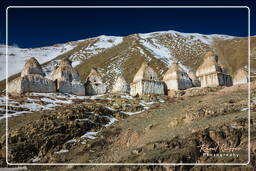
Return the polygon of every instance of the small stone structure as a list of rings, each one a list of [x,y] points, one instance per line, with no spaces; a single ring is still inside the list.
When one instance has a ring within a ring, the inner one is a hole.
[[[158,95],[164,94],[164,82],[160,81],[159,80],[157,74],[148,64],[144,62],[141,66],[138,72],[136,73],[132,83],[130,84],[131,90],[130,94],[133,96],[139,95],[152,94],[160,94]]]
[[[192,82],[193,87],[200,87],[201,85],[200,81],[199,80],[197,76],[196,78],[196,73],[192,71],[191,70],[188,74],[188,75]]]
[[[123,76],[119,76],[116,81],[114,85],[113,86],[112,93],[114,93],[125,94],[130,92],[130,86],[127,82]]]
[[[97,95],[106,93],[106,86],[103,82],[102,78],[100,74],[97,70],[96,68],[92,68],[90,73],[86,79],[85,82],[85,94],[88,95]]]
[[[53,81],[43,77],[44,75],[41,66],[35,58],[29,58],[31,59],[27,60],[21,73],[21,77],[19,77],[15,79],[8,83],[8,92],[12,94],[18,94],[30,92],[34,92],[45,93],[56,92],[56,86],[54,82]]]
[[[181,68],[179,66],[177,63],[173,63],[164,75],[163,77],[163,81],[165,82],[167,89],[168,90],[182,90],[187,89],[192,87],[192,82],[187,73]]]
[[[69,59],[65,58],[60,62],[60,65],[52,72],[51,79],[52,80],[57,82],[57,90],[60,92],[64,93],[68,93],[78,95],[85,95],[85,89],[84,85],[80,82],[80,77],[77,71],[72,67],[71,62]]]
[[[248,73],[244,70],[246,69],[241,68],[237,70],[234,75],[233,82],[234,85],[239,84],[247,83],[249,82],[248,75]]]
[[[223,69],[218,62],[218,56],[217,56],[211,52],[207,52],[205,55],[203,63],[199,66],[196,72],[196,75],[199,79],[201,83],[201,87],[206,87],[225,86],[230,86],[232,85],[232,81],[231,76],[223,71]]]
[[[21,77],[31,74],[35,74],[39,75],[44,76],[44,74],[41,66],[37,60],[33,57],[28,60],[26,62],[23,68],[21,73]]]
[[[8,84],[8,92],[12,94],[19,94],[23,93],[32,92],[47,93],[56,92],[56,86],[54,82],[48,79],[41,76],[41,75],[32,74],[21,77],[19,77],[15,79]]]

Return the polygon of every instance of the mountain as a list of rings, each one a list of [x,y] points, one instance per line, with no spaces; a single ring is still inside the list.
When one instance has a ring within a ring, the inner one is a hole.
[[[127,80],[131,82],[133,77],[144,60],[148,61],[151,66],[157,71],[160,77],[161,77],[171,63],[175,61],[179,62],[183,69],[187,71],[195,71],[199,65],[200,65],[205,52],[211,50],[215,52],[219,55],[220,61],[229,71],[232,74],[241,67],[247,67],[248,56],[247,47],[247,38],[239,38],[231,36],[214,34],[212,35],[205,35],[194,33],[182,33],[174,31],[164,31],[160,32],[157,32],[141,34],[135,34],[124,37],[118,44],[110,48],[107,48],[94,55],[90,55],[87,49],[92,49],[94,46],[93,41],[89,39],[82,42],[80,46],[67,53],[58,57],[68,57],[72,60],[78,60],[73,56],[80,56],[81,64],[77,66],[77,68],[83,81],[89,73],[92,67],[98,67],[103,76],[105,81],[111,90],[111,83],[122,73]],[[255,47],[256,41],[255,37],[251,37],[252,47]],[[252,57],[253,61],[256,59],[254,51],[254,57]]]
[[[10,76],[17,73],[21,71],[24,65],[26,60],[32,57],[36,57],[40,63],[43,63],[53,59],[54,58],[60,55],[69,51],[75,47],[79,41],[75,42],[70,42],[62,44],[57,44],[52,46],[36,48],[21,48],[13,46],[8,46],[8,76]],[[6,46],[4,45],[0,45],[0,80],[4,79],[6,76]]]
[[[81,76],[82,82],[87,77],[92,67],[97,67],[103,76],[108,88],[110,90],[114,79],[116,79],[121,73],[130,82],[143,61],[148,61],[151,66],[155,69],[161,78],[164,72],[165,72],[172,62],[179,62],[182,68],[187,71],[195,71],[200,64],[201,64],[204,53],[211,50],[217,53],[220,61],[229,71],[231,75],[238,69],[242,67],[247,68],[248,58],[248,42],[247,38],[242,38],[225,35],[211,34],[213,35],[206,35],[195,33],[183,33],[175,31],[160,31],[162,32],[157,32],[138,34],[134,34],[123,37],[111,36],[101,36],[67,43],[48,47],[31,49],[27,49],[11,48],[16,49],[15,53],[9,55],[19,56],[19,53],[22,59],[18,58],[20,62],[16,62],[15,69],[9,68],[9,74],[19,73],[24,63],[24,59],[33,56],[37,58],[40,63],[46,62],[44,65],[44,69],[47,75],[49,76],[54,67],[61,58],[67,57],[73,61],[73,66],[75,66]],[[254,35],[251,39],[251,59],[252,67],[256,69],[256,52],[255,48],[256,42],[256,38]],[[9,66],[13,65],[12,61],[17,61],[17,58],[9,58]],[[255,74],[254,69],[251,74]]]

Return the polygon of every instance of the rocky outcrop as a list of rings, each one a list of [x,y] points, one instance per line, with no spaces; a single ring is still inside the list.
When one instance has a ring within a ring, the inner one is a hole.
[[[97,95],[106,93],[106,86],[103,82],[100,74],[97,70],[96,68],[92,68],[90,73],[86,79],[85,84],[85,94],[88,95]]]
[[[136,73],[132,83],[130,84],[131,90],[130,94],[133,96],[139,95],[152,94],[164,94],[164,82],[161,81],[160,82],[156,73],[147,63],[143,63],[138,72]]]
[[[43,76],[44,76],[44,74],[41,66],[37,60],[33,57],[34,58],[29,58],[31,59],[27,60],[21,73],[21,77],[31,74],[37,74]]]
[[[57,90],[60,92],[65,93],[69,93],[77,95],[85,95],[85,90],[84,86],[80,81],[80,77],[78,73],[71,65],[71,61],[65,58],[60,62],[60,63],[59,67],[54,70],[51,76],[51,79],[57,82]]]
[[[116,81],[114,85],[113,86],[112,93],[118,93],[125,94],[130,92],[130,87],[129,85],[123,76],[119,76]]]
[[[48,79],[43,77],[40,75],[39,75],[32,74],[21,77],[19,77],[14,80],[8,84],[8,92],[12,94],[19,94],[29,92],[36,92],[45,93],[56,92],[56,86],[54,81]]]
[[[164,81],[166,85],[168,90],[182,90],[187,89],[192,87],[192,83],[187,73],[180,67],[179,67],[177,63],[173,63],[169,69],[168,70],[163,77],[163,81]]]
[[[201,83],[201,87],[223,86],[230,86],[232,85],[232,81],[231,76],[226,73],[225,73],[223,69],[218,62],[218,56],[216,55],[212,52],[207,52],[205,55],[204,61],[203,62],[198,68],[196,72],[196,75],[199,79]]]
[[[233,83],[234,85],[239,84],[248,83],[249,81],[248,77],[248,73],[242,68],[238,70],[237,70],[234,75]]]

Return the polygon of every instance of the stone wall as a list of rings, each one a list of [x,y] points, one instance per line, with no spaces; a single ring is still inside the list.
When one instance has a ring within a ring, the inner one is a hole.
[[[192,83],[191,80],[185,72],[173,72],[172,75],[169,75],[169,79],[164,80],[165,83],[167,87],[167,89],[172,90],[182,90],[187,89],[192,87]]]
[[[58,91],[64,93],[68,93],[77,95],[81,96],[85,95],[85,89],[84,85],[79,82],[76,82],[72,81],[74,82],[64,81],[58,81]]]
[[[220,73],[214,73],[212,74],[204,75],[199,77],[200,83],[201,81],[201,87],[206,87],[223,86],[232,86],[232,80],[231,76],[226,74]]]
[[[242,68],[238,70],[237,70],[235,74],[234,75],[234,81],[233,79],[234,85],[238,84],[242,84],[247,83],[249,82],[248,75],[248,73]]]
[[[164,94],[164,82],[160,81],[151,80],[147,80],[143,79],[143,80],[135,82],[136,83],[131,83],[131,90],[130,94],[133,96],[139,95],[152,94],[160,94],[158,95]]]
[[[125,93],[123,94],[128,93],[130,92],[130,86],[122,76],[118,77],[118,78],[113,86],[112,91],[112,93],[122,93],[120,94]]]
[[[88,83],[86,84],[85,85],[85,94],[88,95],[98,95],[106,93],[106,86],[103,84],[96,84]]]
[[[17,78],[8,84],[8,92],[14,94],[19,94],[21,93],[32,92],[47,93],[56,92],[56,85],[54,81],[48,79],[43,77],[40,75],[35,75],[31,74],[26,76]]]
[[[234,80],[234,85],[248,83],[249,82],[248,78],[242,78]]]
[[[8,92],[12,94],[17,94],[21,93],[21,79],[22,81],[21,77],[19,77],[15,79],[8,83]]]
[[[217,73],[214,73],[212,74],[207,75],[199,76],[199,79],[201,83],[201,87],[211,87],[218,86],[219,84],[219,79],[222,80],[220,75],[219,77]]]
[[[225,85],[228,86],[232,86],[233,84],[232,77],[229,75],[225,75]]]
[[[44,76],[43,70],[42,70],[41,66],[36,59],[32,57],[33,58],[31,58],[28,60],[26,62],[21,72],[21,77],[23,77],[27,75],[33,74],[37,74],[43,76]]]
[[[203,68],[198,68],[198,70],[196,72],[196,76],[199,76],[197,77],[210,74],[213,74],[217,72],[222,72],[221,68],[219,67],[221,66],[215,65],[211,65]]]

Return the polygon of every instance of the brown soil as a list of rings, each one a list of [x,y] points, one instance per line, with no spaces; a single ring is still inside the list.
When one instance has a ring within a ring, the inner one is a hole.
[[[88,139],[83,145],[79,142],[72,145],[67,153],[53,155],[51,150],[46,154],[44,162],[88,163],[181,163],[189,163],[202,162],[200,163],[233,162],[247,162],[248,126],[248,111],[243,109],[247,108],[247,99],[248,93],[247,89],[225,88],[221,90],[209,90],[207,95],[193,93],[178,97],[166,98],[164,103],[156,103],[151,105],[151,109],[143,113],[134,115],[121,119],[110,127],[104,128],[101,132],[97,134],[97,138],[92,140]],[[28,167],[32,170],[42,170],[46,169],[55,170],[136,170],[212,170],[220,169],[225,170],[236,169],[240,170],[242,166],[223,167],[225,166],[195,166],[192,165],[188,166],[51,166],[40,166]],[[223,158],[203,156],[199,146],[203,144],[214,147],[219,143],[224,144],[227,146],[241,148],[238,152],[239,158],[229,157]],[[252,170],[256,168],[255,160],[256,156],[256,131],[254,127],[251,127],[251,163],[243,169]],[[33,114],[23,115],[27,120],[16,117],[10,119],[10,123],[19,123],[10,129],[13,130],[25,125],[29,122],[40,118],[40,115]],[[256,105],[252,103],[251,110],[251,125],[255,124]],[[252,88],[252,98],[256,96],[256,91]]]

